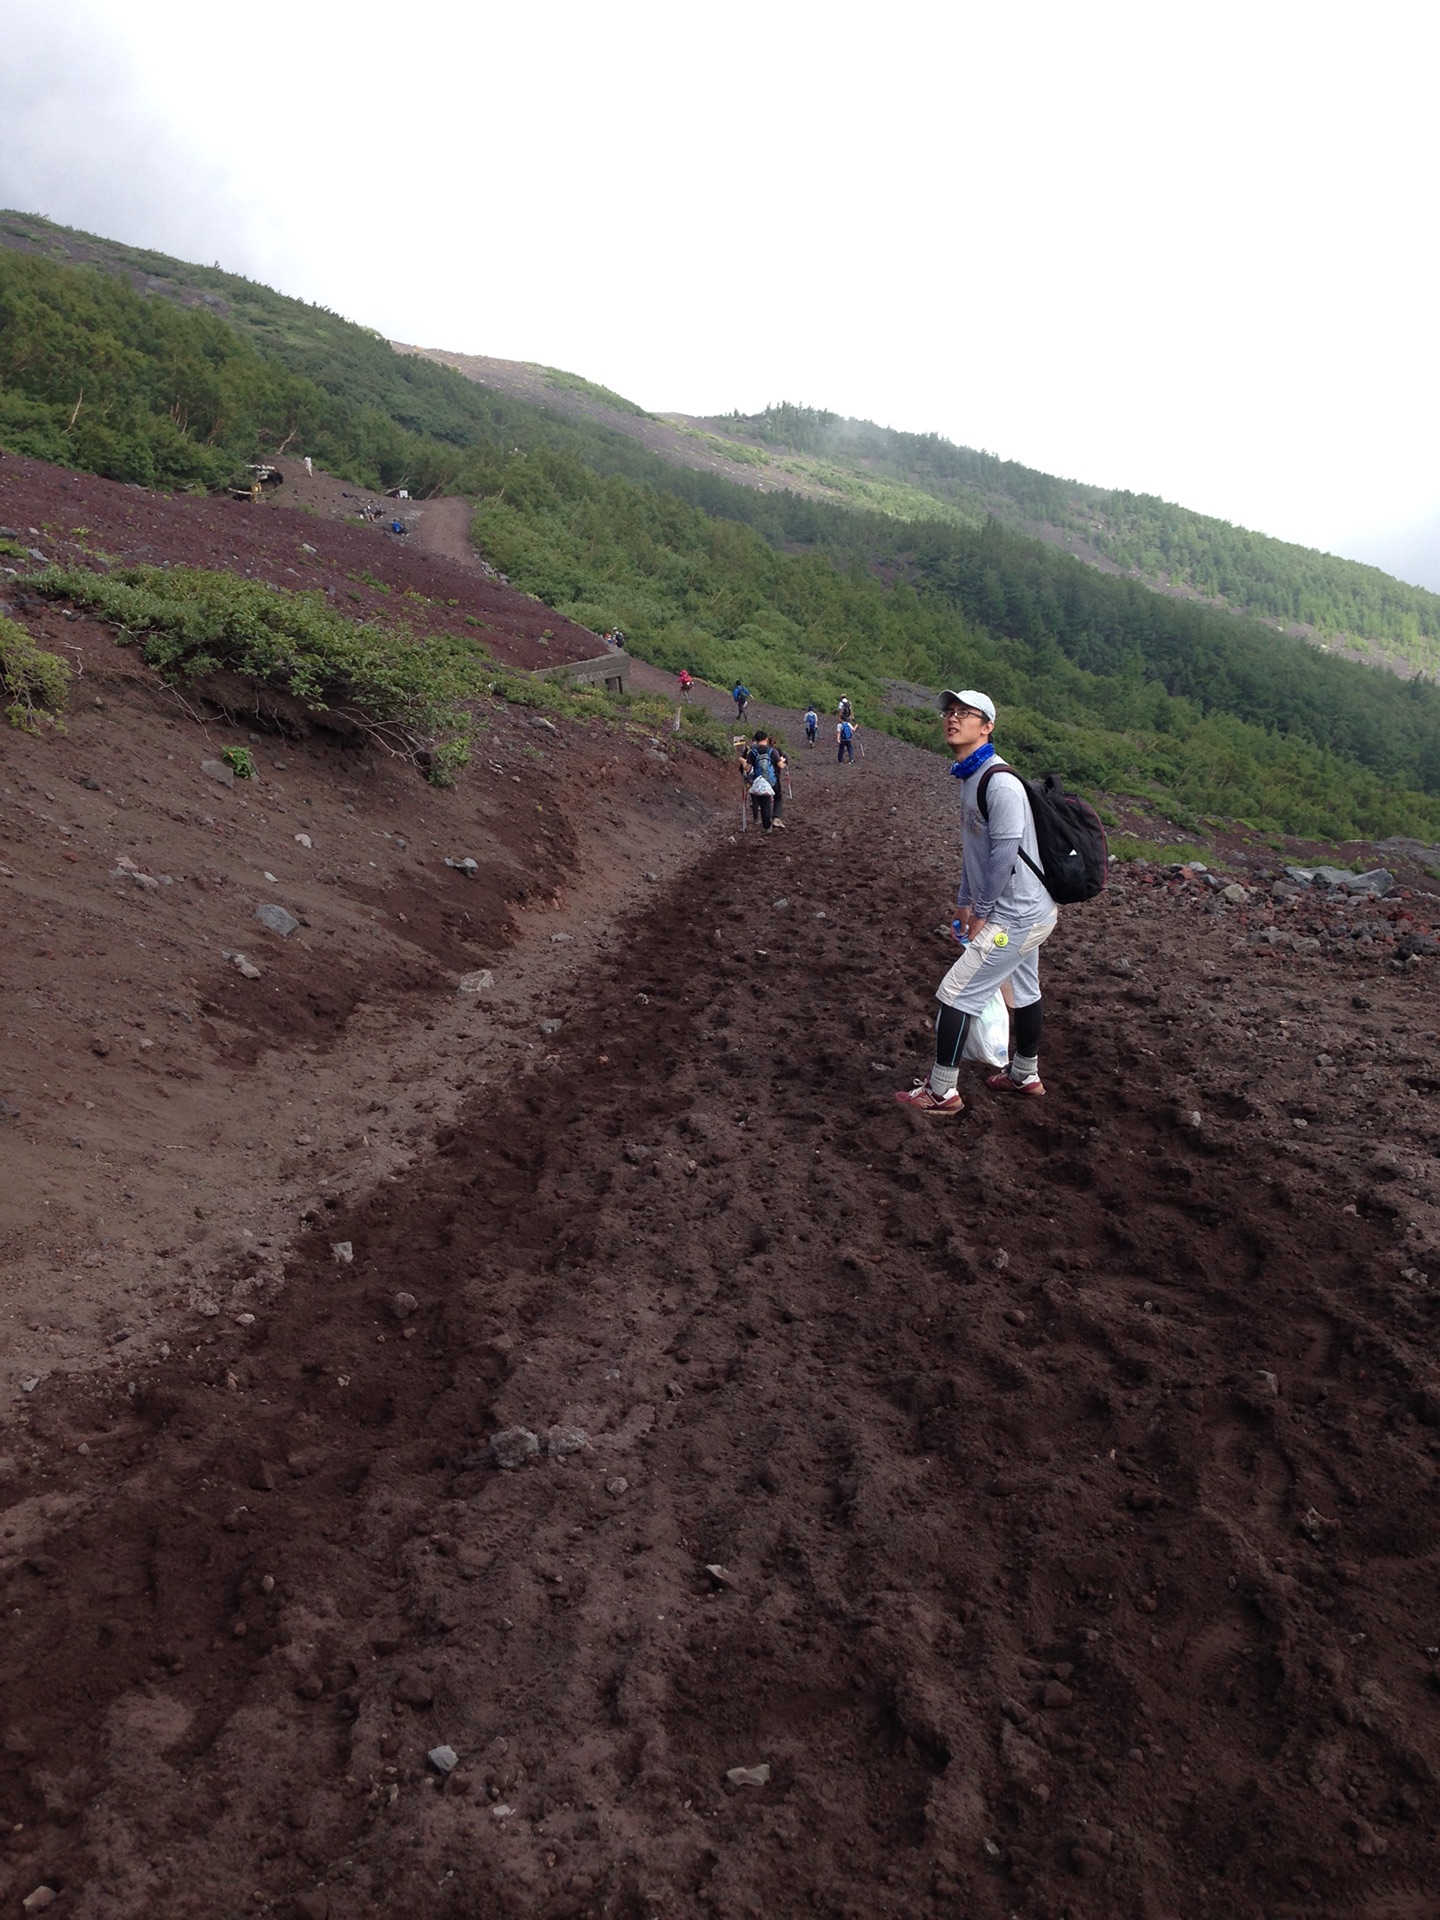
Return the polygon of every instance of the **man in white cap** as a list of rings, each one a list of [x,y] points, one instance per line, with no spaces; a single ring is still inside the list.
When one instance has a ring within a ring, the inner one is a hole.
[[[974,689],[942,692],[940,700],[946,742],[955,759],[950,772],[961,784],[963,855],[955,933],[965,949],[937,988],[936,1057],[927,1077],[894,1098],[903,1106],[928,1115],[956,1115],[964,1108],[957,1084],[969,1023],[1006,981],[1010,983],[1014,1012],[1014,1053],[1009,1068],[986,1078],[988,1088],[1035,1098],[1045,1094],[1037,1066],[1042,1017],[1038,951],[1055,927],[1058,910],[1040,875],[1040,857],[1030,803],[1021,781],[998,755],[991,741],[997,712],[990,697]]]

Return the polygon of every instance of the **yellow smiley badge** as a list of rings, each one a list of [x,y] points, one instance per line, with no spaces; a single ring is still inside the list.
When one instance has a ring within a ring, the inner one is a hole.
[[[1003,930],[999,930],[995,932],[993,944],[997,948],[1003,948],[1008,946],[1008,934]]]

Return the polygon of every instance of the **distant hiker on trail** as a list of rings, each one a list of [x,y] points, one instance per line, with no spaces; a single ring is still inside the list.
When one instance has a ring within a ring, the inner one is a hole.
[[[818,731],[818,714],[812,702],[804,715],[804,724],[807,747],[815,748]]]
[[[688,701],[693,683],[692,677],[687,669],[681,669],[678,674],[678,685],[681,698]]]
[[[624,650],[626,646],[626,637],[623,631],[616,627],[612,636],[614,647],[618,650]]]
[[[772,831],[776,788],[772,776],[772,769],[768,752],[763,746],[764,734],[757,734],[753,743],[748,748],[741,742],[738,749],[741,771],[748,791],[752,816],[766,833]]]
[[[993,701],[980,691],[945,691],[941,696],[945,740],[956,759],[950,773],[961,782],[962,865],[955,936],[965,948],[938,986],[934,1062],[927,1077],[894,1097],[899,1104],[924,1114],[955,1115],[965,1108],[957,1082],[970,1022],[1008,981],[1014,995],[1014,1051],[1009,1068],[986,1076],[987,1088],[1035,1097],[1045,1094],[1037,1066],[1042,1023],[1039,950],[1057,925],[1057,906],[1040,876],[1040,852],[1030,800],[1020,780],[997,754],[991,740],[997,715]]]
[[[770,785],[773,793],[772,818],[774,827],[784,829],[784,822],[782,818],[784,770],[787,761],[769,734],[761,730],[756,732],[753,743],[747,754],[747,760],[754,772],[758,772]]]
[[[852,704],[847,696],[841,696],[837,706],[837,716],[840,721],[854,723],[854,714]]]
[[[836,729],[837,749],[837,764],[844,762],[847,758],[853,765],[854,757],[853,743],[855,730],[851,719],[841,718],[837,723]]]
[[[732,691],[732,695],[736,704],[736,721],[743,719],[750,696],[749,690],[742,684],[737,682]]]

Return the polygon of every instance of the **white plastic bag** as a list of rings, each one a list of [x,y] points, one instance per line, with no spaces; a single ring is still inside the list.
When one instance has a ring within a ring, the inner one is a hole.
[[[1010,1030],[1009,1011],[998,988],[980,1013],[970,1017],[962,1057],[977,1061],[995,1070],[1008,1067]]]

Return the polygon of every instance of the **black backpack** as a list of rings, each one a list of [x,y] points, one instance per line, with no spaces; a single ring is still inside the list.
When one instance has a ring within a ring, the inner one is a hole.
[[[1093,806],[1078,796],[1066,793],[1060,778],[1052,773],[1039,782],[1027,780],[1008,765],[992,765],[981,776],[975,797],[982,817],[988,819],[986,788],[996,772],[1008,772],[1019,781],[1029,799],[1040,857],[1039,867],[1020,849],[1019,856],[1041,880],[1057,904],[1076,904],[1096,897],[1105,887],[1108,875],[1108,849],[1103,826]]]

